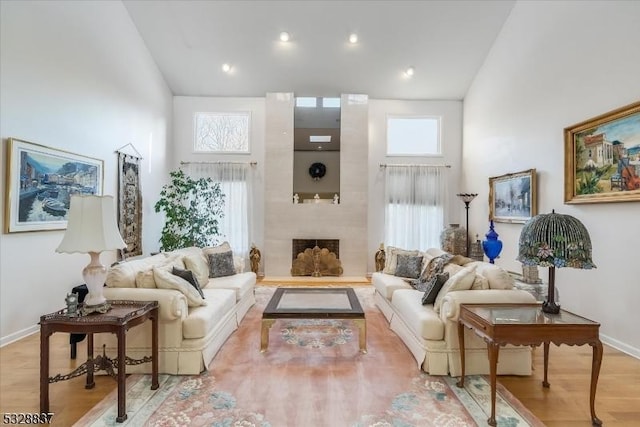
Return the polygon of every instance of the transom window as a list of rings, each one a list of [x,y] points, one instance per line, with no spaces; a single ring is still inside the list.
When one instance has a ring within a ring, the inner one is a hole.
[[[194,152],[242,153],[249,153],[249,146],[250,112],[225,112],[221,113],[207,112],[195,114],[195,131]]]
[[[440,133],[440,117],[416,116],[387,116],[387,155],[392,156],[438,156],[442,154],[441,150]]]

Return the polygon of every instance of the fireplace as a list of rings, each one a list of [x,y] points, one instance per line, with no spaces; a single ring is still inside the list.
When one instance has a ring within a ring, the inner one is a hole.
[[[343,272],[343,268],[339,259],[339,239],[292,239],[292,261],[291,276],[312,276],[316,277],[325,276],[341,276]]]

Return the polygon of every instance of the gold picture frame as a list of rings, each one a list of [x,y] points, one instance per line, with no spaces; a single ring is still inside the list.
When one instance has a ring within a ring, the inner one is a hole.
[[[489,219],[495,222],[516,223],[524,223],[537,214],[537,195],[536,168],[514,173],[510,173],[503,175],[489,178],[489,202],[490,206]]]
[[[75,194],[89,194],[102,195],[103,185],[104,161],[9,137],[7,145],[7,158],[4,233],[66,229],[70,195]]]
[[[640,201],[640,102],[636,102],[582,122],[564,129],[565,150],[565,178],[564,204],[623,202]]]

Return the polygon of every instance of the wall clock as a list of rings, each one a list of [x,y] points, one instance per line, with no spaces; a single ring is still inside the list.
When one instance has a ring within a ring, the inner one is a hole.
[[[325,176],[326,172],[326,166],[322,163],[316,162],[311,165],[309,169],[309,173],[311,177],[315,180],[318,180]]]

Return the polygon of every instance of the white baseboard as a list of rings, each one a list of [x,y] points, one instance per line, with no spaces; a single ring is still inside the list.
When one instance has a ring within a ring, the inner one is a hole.
[[[640,359],[640,349],[631,346],[614,339],[605,335],[600,334],[600,338],[603,343],[610,346],[635,358]]]
[[[37,324],[30,327],[1,338],[0,339],[0,347],[4,347],[6,345],[10,344],[23,338],[38,332],[39,330],[39,325]]]

